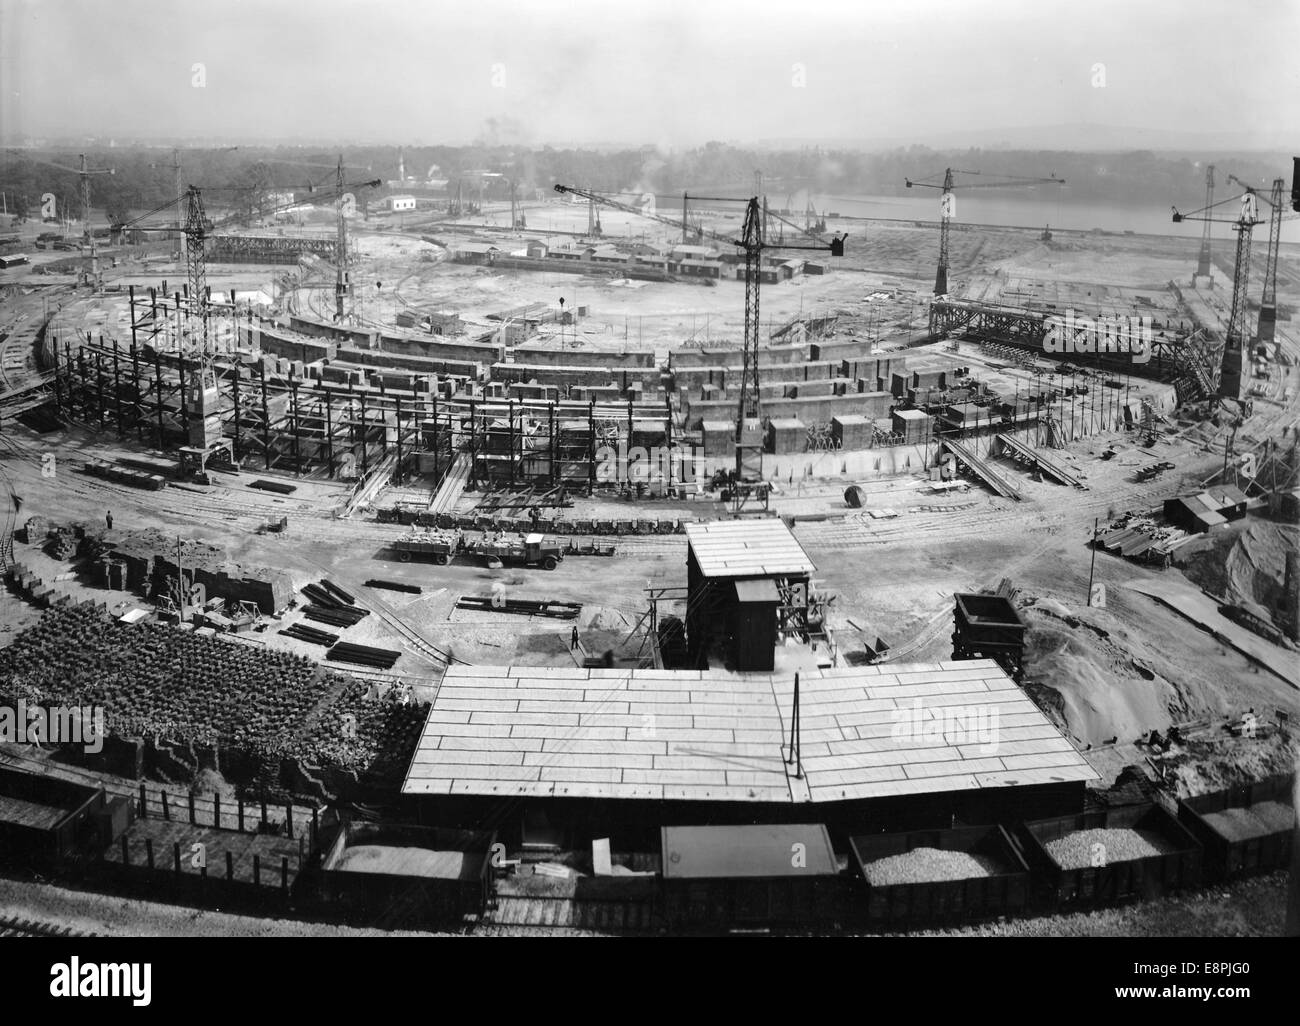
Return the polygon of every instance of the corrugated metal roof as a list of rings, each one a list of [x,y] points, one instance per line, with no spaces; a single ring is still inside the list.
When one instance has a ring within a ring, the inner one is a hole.
[[[730,672],[469,666],[450,666],[434,701],[402,789],[407,794],[566,797],[802,803],[1094,779],[1096,774],[1020,688],[991,660],[853,667],[804,673],[800,676],[802,781],[785,761],[793,677]]]
[[[812,573],[815,567],[784,522],[775,518],[753,520],[713,521],[685,525],[688,545],[702,574],[708,578],[760,577]]]

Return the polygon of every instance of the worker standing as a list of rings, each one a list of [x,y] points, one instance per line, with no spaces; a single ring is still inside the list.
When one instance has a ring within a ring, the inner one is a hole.
[[[17,493],[13,493],[12,496],[15,511],[15,515],[21,512],[21,509],[23,500]]]
[[[107,511],[105,517],[106,526],[108,530],[112,530],[113,526],[113,516],[111,511]]]
[[[571,650],[578,650],[580,642],[578,629],[576,625],[572,628],[571,635]]]

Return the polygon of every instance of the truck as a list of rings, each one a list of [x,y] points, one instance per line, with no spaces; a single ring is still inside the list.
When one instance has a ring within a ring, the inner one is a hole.
[[[447,565],[463,546],[463,539],[458,531],[453,532],[424,530],[403,535],[392,544],[391,548],[402,562],[409,562],[415,559],[434,562],[439,565]]]
[[[498,532],[494,534],[486,534],[479,540],[467,544],[465,549],[485,556],[490,566],[508,563],[525,566],[540,566],[546,570],[554,570],[563,559],[563,549],[556,541],[548,542],[541,533],[523,534]]]

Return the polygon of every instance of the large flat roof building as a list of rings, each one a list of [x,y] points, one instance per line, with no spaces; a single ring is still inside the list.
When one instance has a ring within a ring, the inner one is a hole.
[[[402,788],[403,794],[485,800],[581,799],[600,803],[671,803],[680,822],[712,822],[713,809],[729,806],[752,818],[763,808],[778,818],[809,807],[869,801],[941,799],[936,818],[948,815],[957,795],[968,808],[984,808],[990,795],[1009,806],[1013,789],[1062,787],[1080,803],[1083,783],[1097,776],[1078,752],[995,661],[968,660],[828,669],[800,674],[799,764],[788,762],[794,674],[738,674],[725,671],[451,666],[434,700]]]

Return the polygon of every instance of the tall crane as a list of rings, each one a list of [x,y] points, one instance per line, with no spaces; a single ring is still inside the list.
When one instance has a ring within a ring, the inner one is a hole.
[[[1219,398],[1241,401],[1244,382],[1244,351],[1249,339],[1249,330],[1247,324],[1247,294],[1249,279],[1251,238],[1254,227],[1259,224],[1257,198],[1253,189],[1247,188],[1240,198],[1240,212],[1236,219],[1213,218],[1211,208],[1183,215],[1173,207],[1173,222],[1213,220],[1218,223],[1228,223],[1237,234],[1232,301],[1222,357],[1217,392]]]
[[[116,168],[88,168],[86,154],[79,154],[80,166],[76,168],[48,161],[37,160],[35,162],[78,174],[80,182],[80,195],[82,214],[84,263],[80,284],[87,284],[97,289],[100,284],[98,260],[94,237],[90,223],[90,177],[100,175],[115,175]]]
[[[190,295],[189,309],[190,335],[197,357],[206,362],[211,358],[208,321],[210,300],[206,279],[205,239],[214,231],[235,223],[240,218],[238,213],[232,214],[215,223],[208,218],[203,204],[202,189],[190,184],[185,193],[186,218],[185,223],[187,287]],[[124,223],[113,226],[112,231],[118,232],[128,229],[169,232],[175,230],[169,226],[154,226],[141,224],[145,219],[170,207],[172,201],[168,200],[165,204]],[[364,182],[340,183],[343,189],[361,186],[373,187],[380,184],[379,179]],[[267,212],[272,214],[296,206],[296,202],[279,204]],[[349,193],[343,192],[334,199],[339,202]],[[242,191],[238,189],[228,190],[211,189],[207,191]]]
[[[185,238],[186,216],[186,191],[182,175],[181,149],[175,146],[172,151],[172,164],[165,165],[155,162],[148,164],[151,169],[170,168],[173,173],[176,209],[176,237],[178,241],[178,246],[182,245]],[[239,146],[223,147],[215,152],[222,153],[237,151]]]
[[[736,447],[735,474],[739,509],[740,497],[762,480],[762,438],[754,440],[754,427],[761,427],[759,347],[760,321],[760,273],[764,249],[812,250],[829,252],[833,256],[843,256],[845,235],[838,236],[828,241],[810,245],[772,244],[766,242],[763,233],[764,213],[759,198],[755,195],[747,201],[740,239],[701,229],[699,235],[740,248],[744,251],[746,292],[741,391],[739,395],[735,435]],[[651,219],[676,228],[674,220],[583,190],[557,184],[554,191],[581,196],[591,201]],[[738,202],[735,198],[696,197],[711,202]],[[768,213],[773,218],[799,228],[779,215]]]
[[[347,183],[344,176],[345,168],[357,166],[344,165],[343,156],[340,152],[336,166],[299,161],[277,160],[272,162],[304,167],[329,168],[335,172],[336,248],[335,321],[342,323],[347,319],[346,300],[352,293],[347,242],[347,219],[352,210],[354,199],[348,189],[354,187],[377,187],[383,184],[378,178],[356,183]],[[315,191],[316,186],[311,186],[311,191]]]
[[[1263,286],[1259,313],[1257,339],[1262,343],[1274,341],[1277,311],[1276,302],[1276,276],[1281,227],[1285,205],[1283,195],[1285,187],[1284,178],[1274,179],[1270,196],[1263,198],[1270,205],[1269,234]],[[1251,188],[1231,173],[1228,180],[1247,188]]]
[[[1196,275],[1200,277],[1208,277],[1212,275],[1211,252],[1211,236],[1212,222],[1207,220],[1204,225]],[[1204,209],[1209,210],[1213,205],[1213,195],[1215,184],[1215,165],[1211,164],[1206,167],[1206,188]]]
[[[950,220],[955,216],[955,189],[1000,188],[1031,186],[1038,184],[1065,184],[1065,180],[1056,177],[1054,173],[1049,177],[1003,176],[1001,181],[970,183],[956,183],[953,175],[965,175],[982,176],[984,172],[955,169],[950,167],[944,170],[942,183],[905,178],[905,187],[910,188],[928,188],[941,190],[940,250],[934,290],[935,295],[947,295],[948,289]],[[938,177],[937,173],[928,177]]]

